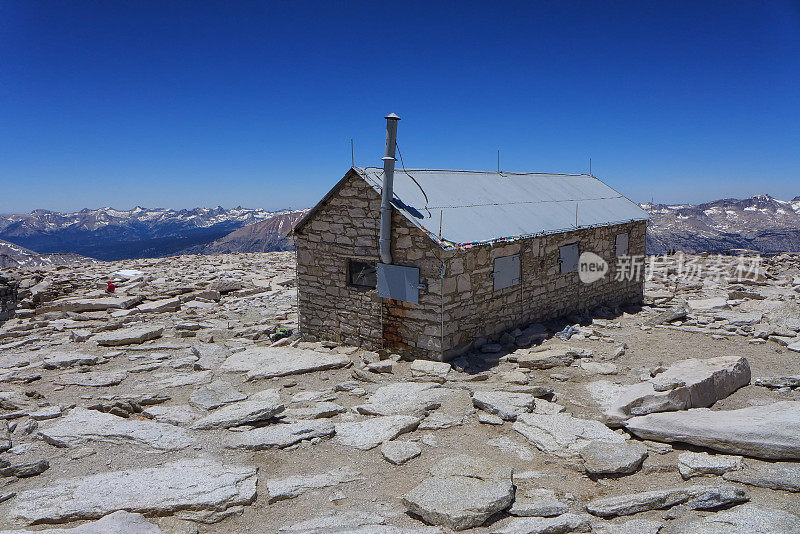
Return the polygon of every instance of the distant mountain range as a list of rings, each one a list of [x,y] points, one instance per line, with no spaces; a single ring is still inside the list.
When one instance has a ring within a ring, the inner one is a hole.
[[[285,250],[291,250],[295,247],[293,241],[287,236],[296,222],[308,211],[307,210],[286,212],[277,213],[266,220],[237,229],[223,237],[205,245],[201,245],[187,249],[182,253],[215,254],[220,254],[238,252],[265,252]]]
[[[5,268],[34,267],[52,266],[78,264],[84,264],[88,262],[97,261],[72,253],[64,253],[40,254],[15,244],[0,240],[0,269]]]
[[[768,253],[781,252],[800,252],[800,195],[789,201],[780,200],[767,195],[759,195],[744,199],[725,199],[697,205],[641,204],[653,216],[647,235],[647,252],[657,254],[664,253],[672,249],[687,252],[702,252],[721,253],[729,249],[742,248]]]
[[[61,213],[44,210],[36,210],[27,214],[14,214],[0,215],[0,238],[7,241],[41,253],[74,253],[103,260],[113,260],[146,257],[159,257],[177,254],[190,249],[200,248],[242,227],[296,212],[289,211],[271,212],[262,209],[232,208],[198,208],[190,210],[150,209],[137,207],[127,211],[105,208],[93,210],[86,209],[73,213]]]
[[[308,210],[287,210],[272,212],[260,209],[234,208],[199,208],[188,210],[149,209],[139,207],[126,211],[105,208],[68,213],[37,210],[27,214],[0,215],[0,268],[19,265],[58,264],[83,260],[81,256],[105,260],[168,256],[179,254],[217,254],[237,252],[264,252],[293,249],[294,244],[287,236],[292,227]],[[778,200],[766,194],[745,199],[725,199],[697,205],[641,204],[653,216],[647,235],[647,252],[653,254],[664,253],[672,249],[690,252],[720,253],[730,249],[742,248],[768,252],[800,252],[800,196],[790,201]]]

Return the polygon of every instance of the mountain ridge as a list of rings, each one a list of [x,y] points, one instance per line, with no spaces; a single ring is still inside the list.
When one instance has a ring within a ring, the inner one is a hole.
[[[0,214],[0,239],[39,255],[71,254],[104,260],[156,257],[184,254],[212,254],[292,250],[294,245],[288,234],[292,227],[308,210],[285,210],[273,211],[238,207],[227,209],[221,207],[184,209],[146,208],[137,206],[129,210],[118,210],[108,207],[64,213],[41,209],[25,214]],[[727,198],[696,204],[640,204],[652,217],[647,233],[647,254],[661,254],[671,251],[723,253],[731,249],[750,249],[766,253],[785,252],[800,252],[800,195],[787,202],[763,193],[745,199]],[[6,262],[14,263],[6,246]]]
[[[26,214],[0,214],[0,238],[7,241],[40,253],[74,253],[103,260],[166,256],[194,246],[204,245],[224,236],[239,228],[268,219],[287,210],[272,212],[263,209],[237,208],[198,208],[177,210],[162,208],[144,208],[138,206],[129,210],[119,210],[108,207],[93,209],[86,208],[77,212],[64,213],[47,210],[35,210]]]
[[[0,268],[24,268],[83,264],[96,262],[96,260],[71,253],[40,254],[36,252],[6,241],[0,240]]]
[[[243,252],[264,252],[293,250],[295,245],[292,239],[287,236],[293,227],[308,210],[299,210],[292,212],[282,212],[262,221],[242,227],[210,243],[190,248],[180,252],[191,254],[217,254]]]
[[[738,248],[754,250],[767,253],[800,251],[800,195],[789,201],[779,200],[767,194],[762,194],[743,199],[728,198],[697,204],[676,204],[672,205],[646,203],[640,205],[650,213],[652,219],[647,232],[647,252],[651,254],[662,254],[672,249],[692,253],[706,252],[719,253]]]

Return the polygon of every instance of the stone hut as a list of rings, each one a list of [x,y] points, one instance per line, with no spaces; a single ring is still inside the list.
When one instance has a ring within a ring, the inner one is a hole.
[[[471,348],[478,338],[488,338],[538,322],[600,307],[640,303],[643,299],[645,238],[648,213],[592,175],[426,170],[417,169],[394,172],[394,137],[388,134],[384,168],[352,168],[292,230],[297,244],[297,278],[300,333],[308,340],[330,340],[374,350],[383,349],[444,362]],[[382,195],[389,191],[384,220],[381,224]]]

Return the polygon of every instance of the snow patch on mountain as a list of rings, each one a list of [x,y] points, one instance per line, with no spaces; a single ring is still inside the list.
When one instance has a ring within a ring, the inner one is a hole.
[[[86,258],[75,254],[39,254],[33,251],[6,241],[0,240],[0,268],[28,268],[80,264],[96,263],[97,261],[90,258]]]

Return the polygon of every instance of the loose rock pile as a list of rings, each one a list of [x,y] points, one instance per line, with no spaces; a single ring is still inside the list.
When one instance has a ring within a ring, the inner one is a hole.
[[[388,352],[372,352],[331,342],[306,343],[297,334],[292,253],[164,258],[14,272],[20,286],[18,313],[0,327],[0,532],[72,532],[213,533],[244,532],[441,534],[456,531],[511,534],[587,532],[612,533],[800,532],[800,260],[787,255],[765,260],[762,274],[746,284],[725,279],[688,284],[677,278],[647,285],[647,304],[640,310],[591,310],[586,316],[502,332],[450,363],[405,360]],[[103,292],[108,279],[118,286],[113,296]]]

